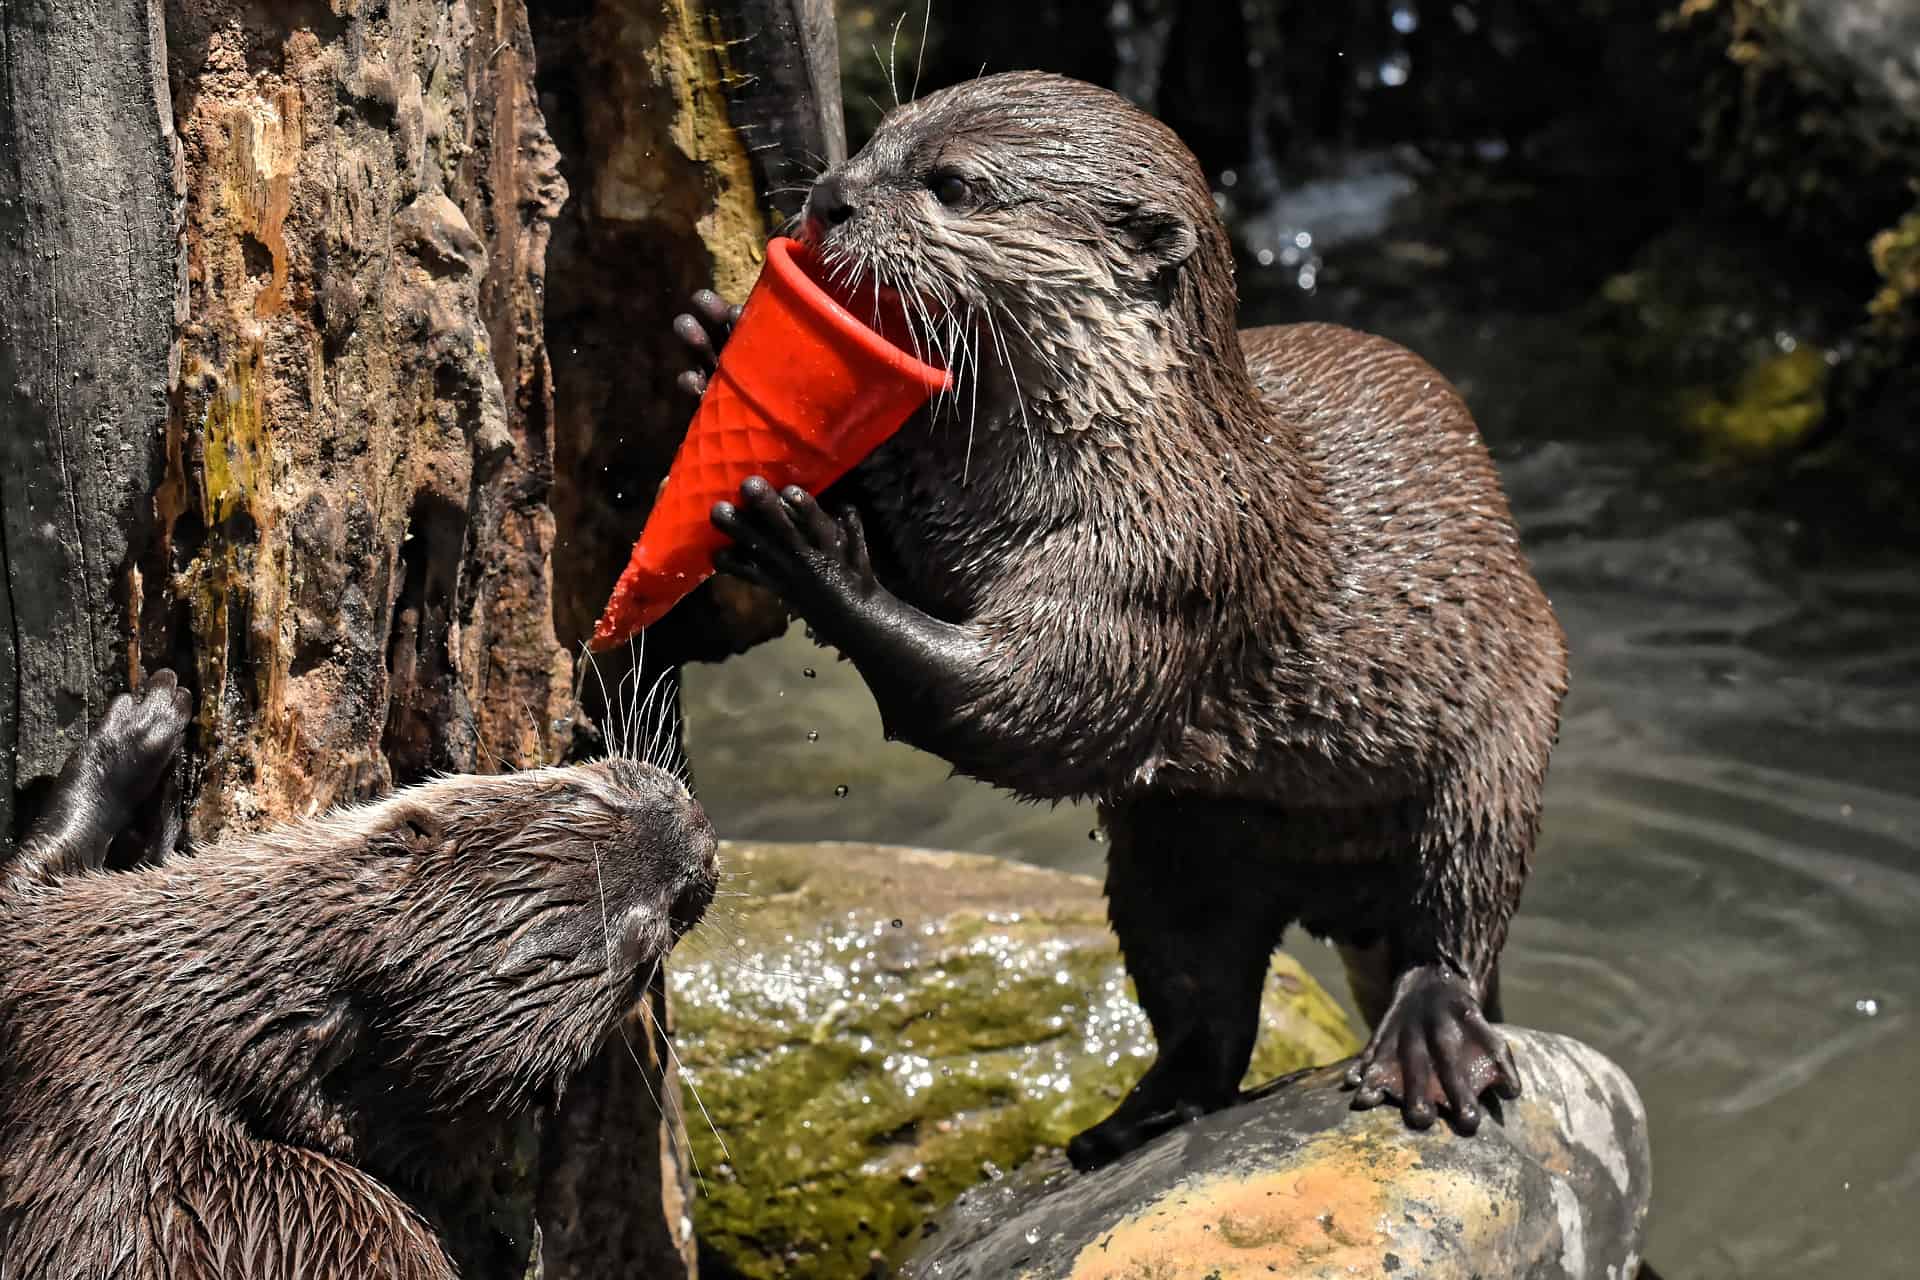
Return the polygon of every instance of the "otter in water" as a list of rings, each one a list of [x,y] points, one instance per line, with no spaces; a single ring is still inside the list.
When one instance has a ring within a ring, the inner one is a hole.
[[[550,1102],[640,999],[661,958],[707,907],[716,881],[716,838],[697,802],[669,773],[625,758],[503,775],[440,778],[369,804],[174,855],[169,822],[149,821],[159,861],[122,871],[102,870],[110,842],[159,807],[191,706],[170,673],[155,673],[139,696],[119,698],[59,775],[48,812],[0,875],[0,1275],[30,1280],[88,1276],[220,1280],[237,1275],[452,1280],[458,1270],[417,1195],[456,1176],[460,1142],[537,1102]]]
[[[712,518],[735,542],[716,558],[722,569],[777,591],[818,637],[855,662],[890,733],[1027,798],[1095,798],[1109,833],[1109,914],[1158,1044],[1157,1060],[1110,1117],[1073,1140],[1069,1157],[1090,1168],[1236,1096],[1252,1050],[1269,956],[1291,922],[1342,944],[1372,1036],[1348,1076],[1358,1107],[1393,1098],[1414,1127],[1445,1111],[1462,1132],[1478,1127],[1482,1094],[1514,1096],[1521,1085],[1497,1020],[1496,962],[1528,870],[1565,681],[1564,637],[1524,558],[1496,474],[1464,402],[1437,371],[1395,343],[1325,323],[1237,330],[1232,252],[1199,165],[1172,132],[1113,93],[1055,76],[1020,72],[963,83],[892,111],[863,150],[816,182],[802,235],[849,297],[894,297],[957,378],[951,400],[921,414],[849,477],[844,511],[753,477]],[[736,313],[709,292],[675,326],[708,369]]]

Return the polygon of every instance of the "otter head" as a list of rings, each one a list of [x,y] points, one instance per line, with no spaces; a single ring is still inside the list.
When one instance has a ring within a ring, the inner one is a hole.
[[[507,1109],[536,1093],[559,1090],[633,1008],[671,947],[699,919],[712,898],[718,872],[715,834],[700,806],[677,778],[652,765],[616,758],[580,766],[437,779],[319,822],[327,837],[317,842],[296,827],[263,838],[308,852],[324,846],[347,878],[331,878],[344,911],[313,903],[316,940],[333,951],[328,965],[382,1059],[450,1104],[475,1100]]]
[[[1202,170],[1173,132],[1114,93],[1064,77],[1012,72],[965,82],[891,111],[862,151],[821,177],[810,194],[803,232],[845,297],[898,295],[918,339],[957,375],[956,404],[983,397],[981,412],[1015,424],[1024,416],[1056,431],[1092,429],[1117,436],[1151,393],[1178,393],[1182,369],[1238,354],[1231,250]]]

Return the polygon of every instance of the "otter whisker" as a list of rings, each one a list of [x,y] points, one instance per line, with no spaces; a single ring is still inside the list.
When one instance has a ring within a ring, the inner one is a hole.
[[[1019,377],[1004,337],[994,316],[993,310],[989,307],[984,316],[1001,363],[1007,372],[1019,411],[1022,429],[1030,429],[1026,401],[1021,387]]]
[[[1003,304],[1002,309],[1006,316],[1009,325],[1026,343],[1035,356],[1045,365],[1048,372],[1057,380],[1063,380],[1068,376],[1050,350],[1034,338],[1029,327],[1021,323],[1012,308]]]
[[[605,681],[604,676],[596,657],[586,643],[582,641],[581,652],[586,662],[586,669],[591,671],[599,685],[602,702],[602,740],[609,754],[616,758],[627,758],[614,736],[612,721],[614,712],[614,703]],[[575,692],[576,706],[583,701],[584,673],[577,681]]]
[[[696,963],[708,963],[728,969],[803,985],[824,987],[832,985],[825,977],[755,964],[741,957],[753,954],[742,949],[738,942],[724,939],[714,940],[719,926],[724,924],[711,910],[708,919],[702,923],[708,926],[687,934],[675,954],[682,955]],[[745,898],[754,895],[737,893],[726,896]],[[685,974],[688,966],[680,964],[679,971]]]
[[[731,1162],[731,1154],[726,1142],[699,1094],[697,1087],[692,1076],[679,1056],[670,1036],[662,1035],[661,1040],[674,1063],[721,1149],[723,1157],[726,1161]]]
[[[677,687],[660,701],[654,712],[649,747],[649,762],[678,777],[682,775],[682,765],[685,755],[680,736],[681,721]]]
[[[974,327],[969,348],[971,359],[971,374],[969,378],[971,403],[967,426],[968,436],[963,461],[962,486],[970,482],[970,464],[976,436],[979,411],[979,390],[981,379],[980,354],[980,337],[978,329]],[[970,322],[974,321],[973,307],[969,304],[968,317]]]
[[[622,1039],[656,1109],[663,1118],[667,1115],[663,1100],[654,1092],[646,1069],[638,1057],[636,1049],[627,1034],[626,1019],[618,1024]],[[696,1179],[700,1184],[702,1196],[711,1196],[696,1155],[689,1144],[687,1149]],[[641,991],[651,991],[660,972],[662,961],[657,958],[646,979],[640,986]],[[667,1046],[671,1053],[671,1042],[664,1030],[656,1025],[655,1034],[658,1042]],[[726,1151],[725,1142],[721,1140],[722,1151]],[[716,1140],[720,1139],[719,1132],[715,1129]]]
[[[608,975],[612,975],[614,971],[614,958],[609,915],[607,904],[600,843],[596,841],[591,847],[598,890],[601,923],[605,952],[605,970]]]
[[[644,745],[639,697],[639,686],[644,660],[644,632],[636,644],[635,638],[630,638],[627,645],[629,662],[628,670],[622,682],[626,721],[624,728],[625,753],[628,758],[643,759],[642,749]]]
[[[891,35],[887,69],[888,77],[896,108],[901,105],[896,72],[898,36],[908,13],[904,8],[897,18]]]
[[[909,95],[909,102],[916,100],[919,86],[930,24],[930,17],[932,0],[926,0],[923,11],[923,26],[919,45],[916,51],[916,64],[913,85]]]

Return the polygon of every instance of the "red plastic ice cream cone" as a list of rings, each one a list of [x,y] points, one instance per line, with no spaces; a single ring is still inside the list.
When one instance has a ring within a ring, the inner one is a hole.
[[[771,241],[765,267],[736,323],[634,551],[594,631],[591,648],[603,651],[653,623],[715,571],[711,555],[729,540],[710,523],[714,503],[737,498],[740,482],[758,473],[777,488],[795,484],[816,493],[838,479],[892,435],[928,398],[949,385],[949,374],[916,358],[856,318],[802,269],[803,245],[785,238]]]

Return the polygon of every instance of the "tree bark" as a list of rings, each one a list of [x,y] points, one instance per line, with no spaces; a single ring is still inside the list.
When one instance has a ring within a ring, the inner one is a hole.
[[[555,452],[559,470],[585,480],[555,495],[559,542],[566,550],[556,587],[555,616],[563,643],[584,641],[645,520],[694,406],[673,384],[687,362],[669,327],[694,290],[709,286],[740,302],[757,275],[768,233],[802,205],[808,176],[845,155],[831,0],[595,0],[535,13],[543,99],[564,154],[574,195],[556,227],[549,282],[549,322],[559,406]],[[646,635],[646,677],[684,660],[714,660],[776,634],[786,626],[784,611],[769,595],[722,577],[706,584]]]
[[[545,7],[533,31],[524,0],[390,0],[383,5],[284,0],[0,0],[0,563],[0,837],[25,829],[35,794],[110,698],[156,666],[172,666],[197,698],[188,828],[196,840],[306,814],[442,772],[515,767],[565,758],[605,739],[615,709],[577,700],[569,648],[584,635],[645,515],[692,406],[674,398],[668,321],[693,288],[715,281],[738,298],[754,278],[786,155],[837,156],[842,143],[827,0],[610,0]],[[452,1202],[421,1205],[473,1276],[690,1275],[694,1266],[685,1150],[660,989],[550,1114],[533,1118],[507,1163]],[[647,677],[682,658],[723,655],[785,625],[768,599],[723,585],[692,606],[648,656]],[[574,201],[546,120],[561,120]]]
[[[0,554],[7,568],[0,598],[0,839],[10,839],[20,825],[15,792],[55,772],[138,662],[138,638],[129,622],[129,604],[143,593],[137,555],[150,539],[153,519],[148,498],[159,470],[172,368],[179,244],[176,143],[157,10],[143,0],[5,0],[0,5],[0,368]]]

